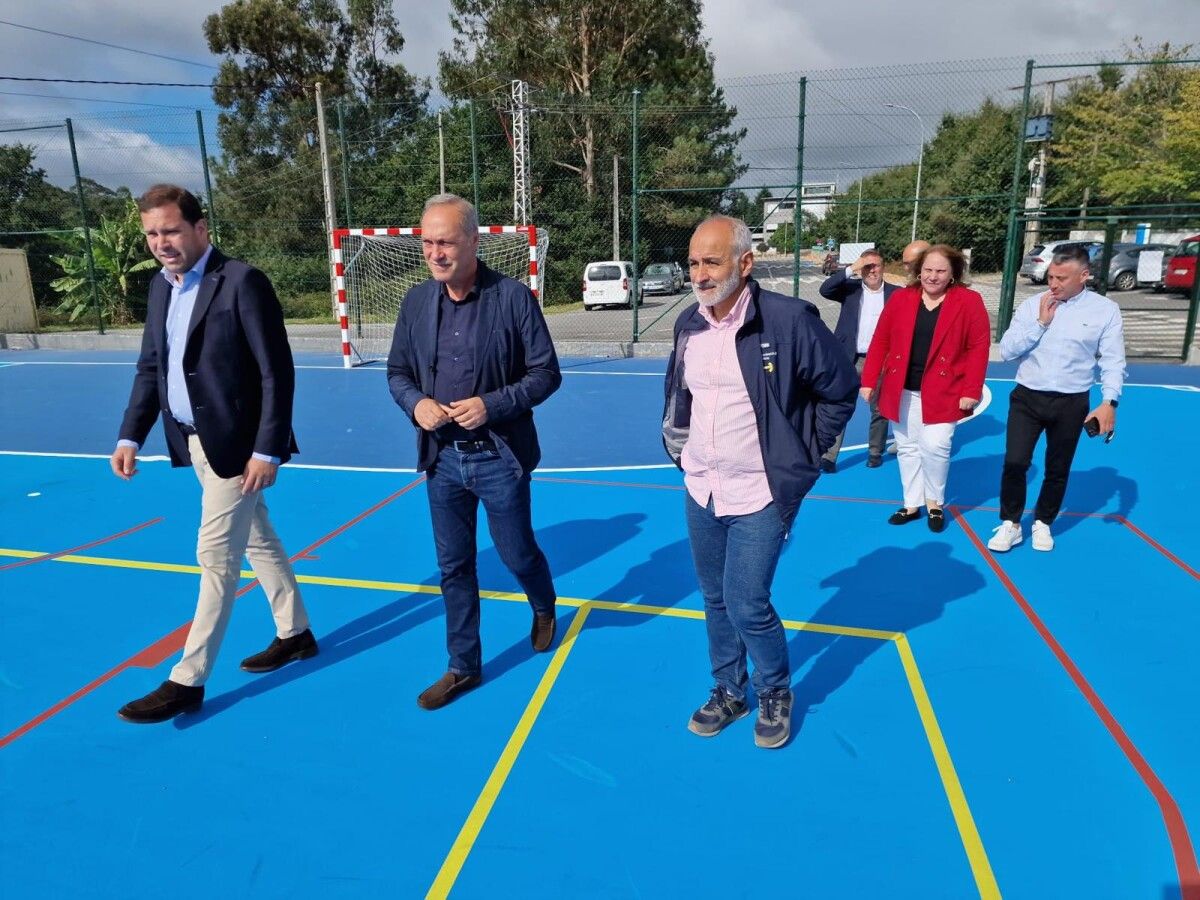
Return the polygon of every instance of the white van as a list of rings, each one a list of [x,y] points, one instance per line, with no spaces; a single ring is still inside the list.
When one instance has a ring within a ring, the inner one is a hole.
[[[583,283],[583,306],[585,310],[606,306],[622,306],[632,309],[634,275],[632,262],[626,261],[600,261],[589,263],[585,268]]]

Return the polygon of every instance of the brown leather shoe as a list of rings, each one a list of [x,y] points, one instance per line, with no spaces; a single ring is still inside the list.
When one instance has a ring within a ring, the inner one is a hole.
[[[550,649],[556,633],[556,616],[554,612],[545,616],[534,612],[530,638],[533,649],[538,652],[544,652]]]
[[[204,686],[186,686],[167,680],[160,687],[143,697],[125,704],[118,712],[118,716],[126,721],[139,724],[146,724],[166,721],[183,712],[195,712],[200,709],[204,695]]]
[[[433,710],[445,706],[461,694],[481,684],[481,677],[477,675],[460,675],[453,672],[448,672],[418,696],[417,703],[422,709]]]

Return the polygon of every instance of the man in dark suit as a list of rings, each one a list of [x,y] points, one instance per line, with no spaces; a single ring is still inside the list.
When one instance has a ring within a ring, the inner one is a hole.
[[[525,285],[492,270],[477,258],[479,220],[472,204],[452,194],[440,194],[427,201],[421,223],[422,250],[432,278],[411,289],[402,301],[388,362],[388,382],[393,398],[417,427],[418,469],[427,473],[427,490],[447,618],[448,671],[417,698],[422,709],[438,709],[481,682],[480,602],[476,568],[476,528],[478,505],[482,500],[496,551],[521,585],[533,610],[531,644],[540,653],[551,648],[556,631],[555,591],[548,563],[536,541],[531,523],[530,480],[541,455],[531,410],[561,386],[561,376],[555,351],[537,300]]]
[[[870,342],[886,301],[897,288],[885,282],[883,276],[883,258],[877,250],[865,250],[855,262],[826,279],[818,290],[823,297],[842,304],[834,334],[861,376]],[[888,420],[880,414],[876,391],[871,402],[867,467],[877,467],[881,465],[887,437]],[[844,429],[836,441],[822,457],[821,470],[828,473],[836,472],[836,461],[844,440]]]
[[[298,451],[291,428],[295,371],[279,302],[266,275],[244,263],[227,257],[209,244],[207,225],[196,197],[180,187],[160,184],[149,189],[137,202],[150,251],[164,267],[151,284],[142,346],[130,399],[110,463],[114,474],[128,482],[137,472],[136,454],[160,414],[173,466],[193,466],[202,487],[202,513],[197,546],[201,577],[199,600],[180,662],[157,690],[122,707],[119,717],[137,723],[159,722],[198,709],[229,620],[239,582],[243,555],[248,556],[270,603],[278,635],[265,650],[241,662],[249,672],[269,672],[293,660],[311,657],[318,652],[290,561],[270,522],[262,492],[275,483],[278,467]]]

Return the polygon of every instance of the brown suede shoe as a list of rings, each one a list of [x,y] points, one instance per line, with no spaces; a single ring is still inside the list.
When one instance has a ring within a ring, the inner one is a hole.
[[[273,671],[294,660],[302,660],[318,655],[318,646],[311,631],[307,629],[304,632],[286,639],[274,638],[266,649],[243,660],[240,666],[242,670],[253,673],[264,673]]]
[[[550,649],[556,633],[556,614],[552,613],[544,616],[535,612],[533,618],[531,630],[531,643],[534,650],[538,652],[544,652]]]
[[[445,706],[461,694],[481,684],[481,677],[477,675],[460,675],[452,672],[448,672],[418,696],[417,703],[422,709],[433,710]]]
[[[198,711],[202,704],[204,693],[204,686],[186,686],[167,680],[159,687],[144,697],[127,703],[118,712],[118,716],[126,721],[139,724],[146,724],[166,721],[181,713]]]

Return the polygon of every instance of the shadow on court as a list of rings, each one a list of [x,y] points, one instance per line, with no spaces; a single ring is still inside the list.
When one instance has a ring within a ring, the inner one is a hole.
[[[321,649],[315,658],[262,675],[233,690],[207,698],[199,713],[174,719],[177,728],[193,727],[241,702],[260,695],[384,645],[409,630],[444,616],[442,597],[436,595],[402,594],[397,598],[326,633],[317,622],[313,628]],[[540,530],[536,536],[557,578],[608,553],[639,534],[646,514],[629,512],[606,519],[582,519],[560,523]],[[521,639],[492,658],[487,658],[487,610],[490,603],[484,602],[481,614],[481,631],[484,647],[483,680],[496,680],[535,655],[528,639]],[[477,569],[485,589],[495,589],[496,584],[511,584],[514,578],[503,565],[494,547],[489,546],[478,554]],[[571,618],[560,611],[559,640]],[[445,670],[435,665],[429,672],[429,683]],[[437,586],[440,579],[435,573],[421,583]],[[412,685],[414,697],[427,684]]]
[[[885,547],[870,552],[853,565],[824,578],[820,586],[836,588],[836,593],[807,619],[815,623],[908,632],[939,619],[948,604],[982,590],[987,583],[977,568],[953,557],[948,543],[930,541],[913,548]],[[794,687],[793,734],[800,732],[804,717],[848,681],[862,662],[889,642],[873,639],[804,631],[794,633],[788,645],[793,673],[812,666]]]

